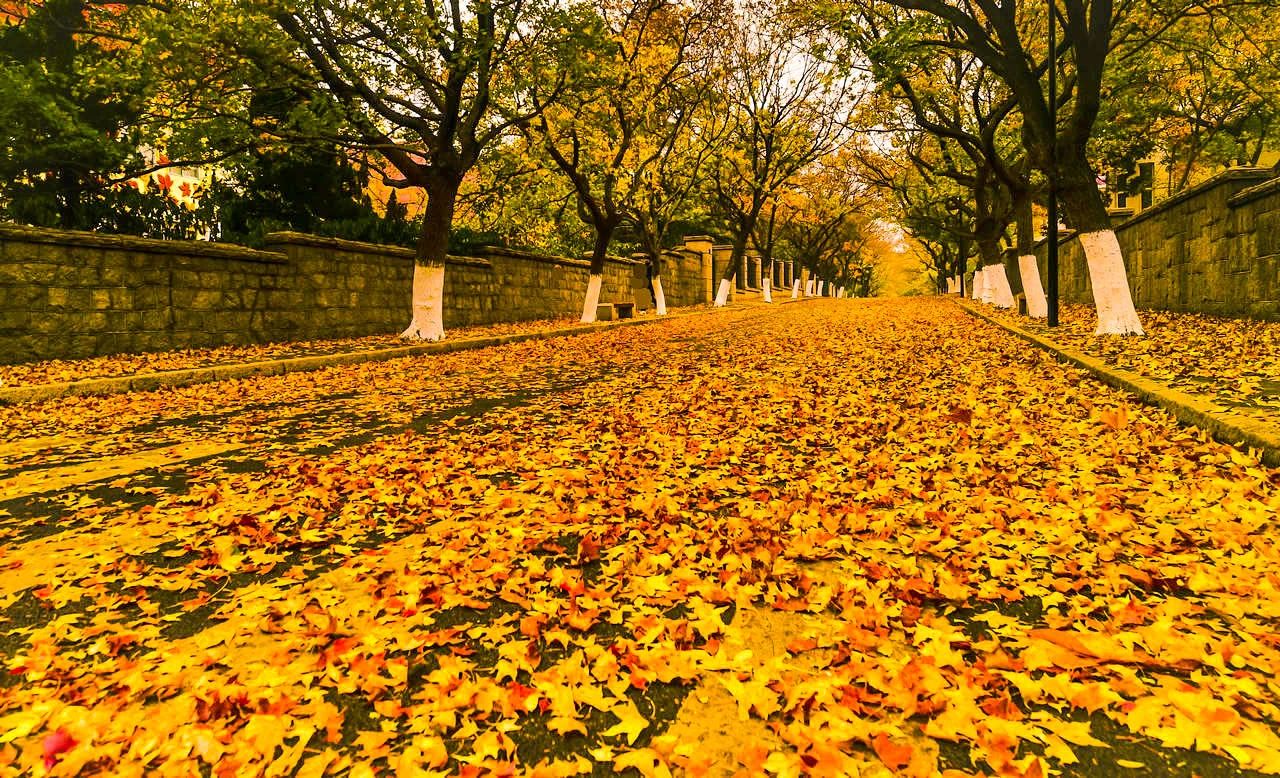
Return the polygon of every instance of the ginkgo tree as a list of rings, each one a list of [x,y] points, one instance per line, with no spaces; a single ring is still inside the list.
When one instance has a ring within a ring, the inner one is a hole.
[[[893,44],[898,47],[931,47],[970,53],[1007,85],[1021,116],[1023,141],[1031,163],[1052,178],[1067,216],[1078,235],[1087,263],[1098,320],[1098,334],[1142,334],[1143,330],[1134,305],[1123,257],[1098,185],[1097,171],[1089,153],[1089,144],[1101,107],[1104,75],[1118,24],[1132,15],[1137,4],[1117,4],[1111,0],[1057,0],[1052,21],[1061,33],[1056,51],[1048,52],[1050,14],[1042,4],[1002,3],[997,0],[975,0],[970,4],[955,4],[940,0],[883,0],[908,15]],[[1065,68],[1057,103],[1063,109],[1055,115],[1046,88],[1051,67]],[[874,15],[877,3],[872,0],[838,0],[850,20],[849,5]]]
[[[1095,143],[1100,159],[1109,167],[1108,188],[1128,189],[1124,180],[1137,173],[1135,164],[1146,157],[1160,160],[1167,176],[1165,187],[1170,195],[1196,182],[1199,177],[1225,165],[1259,165],[1265,151],[1273,151],[1280,128],[1280,33],[1274,23],[1274,7],[1266,3],[1210,4],[1186,14],[1184,5],[1167,0],[1143,5],[1134,15],[1134,30],[1118,43],[1104,78],[1104,96]]]
[[[1021,117],[1009,87],[971,53],[958,46],[901,46],[897,44],[916,22],[894,6],[879,6],[862,12],[854,37],[867,53],[882,90],[895,97],[905,125],[936,137],[937,157],[920,166],[926,174],[948,176],[970,191],[973,210],[971,237],[983,261],[976,278],[986,298],[1000,307],[1015,307],[1015,294],[1024,293],[1029,316],[1041,318],[1047,315],[1047,302],[1032,249],[1037,238],[1033,226],[1031,168],[1021,138]],[[1017,226],[1015,259],[1006,267],[1005,243],[1011,226]],[[940,40],[956,40],[956,31],[943,27],[936,32]]]
[[[603,283],[604,268],[616,231],[631,218],[639,221],[654,212],[653,174],[671,171],[674,155],[698,151],[684,142],[690,122],[706,92],[702,85],[712,63],[710,37],[724,13],[722,0],[700,0],[692,3],[645,0],[611,0],[595,4],[594,14],[583,11],[572,44],[561,49],[563,71],[569,74],[568,86],[553,105],[548,103],[546,78],[533,78],[525,95],[538,119],[525,128],[530,140],[540,146],[554,167],[565,176],[577,200],[579,214],[592,231],[589,277],[580,320],[595,321]],[[651,272],[658,309],[666,311],[660,277]],[[650,222],[651,242],[658,223]]]
[[[416,249],[412,289],[412,320],[401,336],[413,340],[437,340],[444,336],[443,301],[445,262],[460,186],[486,149],[532,115],[517,110],[513,98],[549,38],[559,34],[550,3],[539,0],[457,0],[411,4],[387,0],[353,3],[335,0],[265,1],[251,6],[258,18],[266,20],[291,44],[290,58],[272,61],[279,77],[304,84],[321,84],[343,122],[341,140],[350,146],[379,153],[391,167],[391,185],[424,189],[427,199]],[[245,15],[234,3],[214,9],[225,0],[208,0],[209,10],[227,18]]]

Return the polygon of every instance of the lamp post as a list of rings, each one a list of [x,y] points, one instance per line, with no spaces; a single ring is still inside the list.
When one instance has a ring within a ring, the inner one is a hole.
[[[1048,32],[1049,48],[1048,105],[1051,122],[1050,131],[1049,165],[1047,172],[1048,189],[1047,262],[1047,323],[1050,328],[1059,326],[1058,209],[1056,186],[1057,88],[1055,1],[1049,0]]]

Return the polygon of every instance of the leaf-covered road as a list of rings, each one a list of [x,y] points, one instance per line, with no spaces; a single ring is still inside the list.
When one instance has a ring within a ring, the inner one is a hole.
[[[838,774],[936,773],[1131,775],[1280,773],[1280,557],[1276,545],[1280,474],[1090,380],[941,301],[828,301],[710,314],[588,336],[149,393],[0,408],[0,615],[0,646],[8,671],[0,683],[0,774],[114,775],[535,774]]]

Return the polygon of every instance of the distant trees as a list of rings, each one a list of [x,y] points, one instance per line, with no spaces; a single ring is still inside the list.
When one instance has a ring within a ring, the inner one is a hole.
[[[582,322],[595,321],[605,262],[617,230],[629,220],[642,228],[641,233],[649,244],[659,239],[664,216],[650,184],[655,175],[671,174],[677,165],[698,166],[698,158],[685,143],[692,120],[707,92],[708,75],[714,72],[709,37],[725,13],[719,0],[702,0],[697,3],[670,3],[647,0],[609,0],[580,15],[573,39],[562,48],[559,70],[570,75],[559,95],[548,95],[555,80],[545,75],[533,77],[525,96],[535,118],[526,131],[567,180],[577,200],[579,214],[592,230],[589,281],[584,298]],[[665,310],[660,278],[654,290],[660,309]],[[680,193],[678,185],[666,195]],[[685,159],[672,159],[683,151]]]
[[[715,305],[725,305],[734,274],[758,229],[761,214],[771,199],[802,170],[850,140],[854,132],[853,118],[862,94],[854,71],[830,57],[832,41],[828,31],[762,2],[740,6],[725,37],[726,80],[718,93],[729,123],[729,131],[710,164],[710,190],[721,224],[728,233],[734,249],[718,285]]]
[[[771,259],[775,253],[838,288],[847,288],[853,296],[870,296],[879,252],[884,248],[878,238],[881,230],[874,221],[877,212],[876,195],[863,179],[849,175],[856,165],[856,157],[848,150],[828,155],[797,175],[769,206],[769,223],[776,223],[777,250],[768,252]]]
[[[949,225],[941,226],[927,201],[891,185],[906,223],[913,220],[939,274],[976,248],[999,295],[1023,287],[1032,316],[1044,311],[1032,248],[1035,202],[1044,200],[1047,180],[1053,181],[1069,226],[1077,230],[1087,260],[1101,334],[1142,333],[1100,185],[1121,190],[1138,159],[1155,153],[1165,160],[1172,191],[1188,184],[1200,162],[1223,164],[1256,162],[1280,119],[1279,48],[1272,4],[1155,0],[1146,4],[1103,0],[1058,0],[1054,3],[1005,3],[989,0],[960,4],[939,0],[831,0],[831,20],[870,61],[883,94],[895,96],[903,122],[896,152],[909,158],[930,146],[905,139],[912,132],[932,136],[937,158],[912,160],[921,182],[942,176],[968,190],[966,207],[953,207]],[[1058,73],[1057,116],[1050,111],[1049,72]],[[1049,52],[1050,7],[1059,45]],[[1018,261],[1003,270],[996,256],[1008,253]]]

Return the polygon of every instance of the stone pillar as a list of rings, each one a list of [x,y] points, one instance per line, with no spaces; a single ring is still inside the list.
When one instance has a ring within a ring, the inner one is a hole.
[[[648,255],[642,252],[635,252],[630,257],[633,263],[631,287],[632,299],[635,303],[637,310],[648,310],[654,308],[656,304],[648,280],[648,269],[649,259]]]
[[[685,250],[700,255],[701,259],[701,272],[702,286],[704,298],[702,302],[709,303],[714,300],[718,279],[715,271],[714,252],[713,240],[708,236],[696,235],[698,236],[685,236],[683,240],[683,246]]]
[[[763,259],[758,253],[752,252],[750,259],[751,261],[752,279],[754,283],[754,288],[763,290]]]
[[[743,291],[749,289],[749,280],[747,267],[748,263],[745,253],[739,259],[736,275],[736,289]]]

